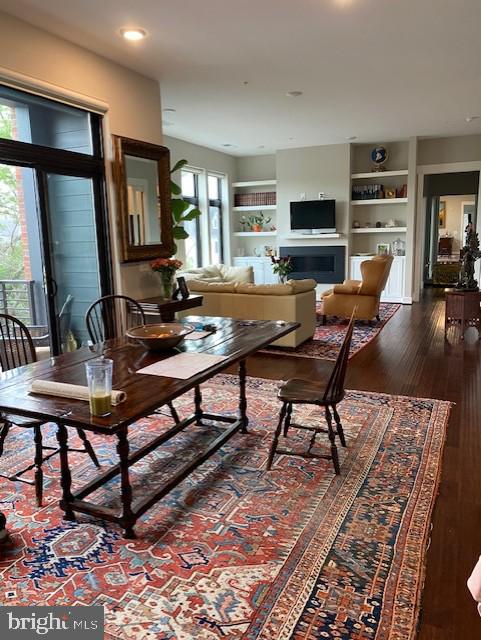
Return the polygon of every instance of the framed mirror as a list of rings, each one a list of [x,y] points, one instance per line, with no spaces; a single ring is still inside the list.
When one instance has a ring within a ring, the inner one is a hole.
[[[129,262],[154,259],[160,257],[170,257],[174,250],[172,231],[171,193],[170,184],[170,151],[165,147],[118,136],[113,136],[115,155],[113,176],[115,182],[118,211],[118,221],[121,243],[121,262]]]

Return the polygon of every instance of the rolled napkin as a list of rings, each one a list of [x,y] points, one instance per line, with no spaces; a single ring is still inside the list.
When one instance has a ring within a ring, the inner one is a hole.
[[[89,394],[88,387],[84,386],[65,383],[61,383],[52,381],[36,380],[31,383],[30,392],[46,395],[89,401]],[[127,395],[124,391],[112,390],[112,404],[117,405],[123,402],[127,399]]]

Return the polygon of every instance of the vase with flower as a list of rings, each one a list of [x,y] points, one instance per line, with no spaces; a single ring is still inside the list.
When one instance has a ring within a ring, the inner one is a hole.
[[[174,288],[174,284],[176,271],[182,267],[182,262],[174,258],[159,258],[150,263],[151,269],[159,275],[161,287],[161,296],[166,299],[172,299]]]
[[[278,275],[280,283],[285,283],[288,275],[293,269],[292,260],[290,256],[281,257],[277,258],[271,255],[272,269],[274,274]]]

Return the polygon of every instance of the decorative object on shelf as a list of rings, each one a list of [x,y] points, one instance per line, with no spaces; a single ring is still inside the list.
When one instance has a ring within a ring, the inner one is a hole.
[[[440,201],[439,204],[438,214],[439,216],[439,228],[445,228],[446,226],[446,201]]]
[[[276,192],[274,191],[272,192],[241,193],[234,194],[234,206],[255,206],[276,205]]]
[[[265,218],[263,213],[261,211],[258,215],[254,215],[248,216],[247,220],[251,231],[256,232],[261,232],[264,230],[264,226],[271,222],[271,217]]]
[[[354,229],[358,229],[361,228],[361,225],[359,221],[358,220],[354,220],[353,223],[353,227]]]
[[[352,190],[352,200],[365,200],[382,199],[385,197],[385,193],[383,185],[379,184],[373,184],[369,185],[353,185]]]
[[[262,256],[262,252],[260,248],[258,247],[254,247],[253,251],[253,255],[256,257],[260,257]]]
[[[458,282],[455,288],[467,291],[478,291],[478,283],[474,276],[474,266],[475,262],[481,255],[479,248],[479,240],[478,235],[474,230],[472,223],[469,223],[466,228],[466,244],[462,249],[460,254],[461,260],[461,265]]]
[[[266,245],[264,247],[264,253],[266,257],[271,257],[273,254],[274,256],[274,250],[272,246]]]
[[[372,227],[371,222],[369,222],[369,221],[365,223],[365,228],[370,228]]]
[[[376,246],[377,254],[380,255],[389,255],[390,253],[390,244],[388,243],[378,243]]]
[[[239,223],[241,227],[241,231],[244,232],[248,230],[250,226],[250,224],[246,216],[241,216],[239,220]]]
[[[386,188],[385,193],[385,198],[389,199],[393,199],[397,197],[395,188]]]
[[[405,248],[405,242],[399,238],[397,238],[392,244],[392,254],[395,256],[405,256],[406,253]]]
[[[389,219],[386,225],[387,228],[395,228],[397,226],[397,222],[393,219]]]
[[[160,258],[153,261],[150,266],[153,271],[159,274],[161,287],[161,296],[166,299],[172,299],[173,295],[175,272],[182,267],[182,261],[172,258]]]
[[[238,247],[237,250],[237,256],[240,257],[244,257],[245,255],[245,248],[243,247]]]
[[[403,184],[402,187],[396,190],[396,197],[399,198],[406,198],[407,196],[407,184]]]
[[[379,221],[377,221],[375,226],[377,227],[375,228],[380,228],[382,227],[382,223]]]
[[[279,276],[279,280],[282,284],[285,282],[288,275],[293,269],[292,260],[290,256],[281,257],[277,258],[275,256],[271,256],[271,260],[273,265],[272,268],[273,273]]]
[[[371,160],[373,163],[373,172],[381,172],[386,170],[384,166],[388,158],[388,152],[386,148],[382,145],[378,145],[372,149],[371,154]]]

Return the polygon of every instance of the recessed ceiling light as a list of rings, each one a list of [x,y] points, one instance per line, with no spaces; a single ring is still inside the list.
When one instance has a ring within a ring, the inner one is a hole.
[[[120,32],[122,36],[126,39],[130,41],[137,41],[141,40],[146,37],[147,33],[144,29],[136,28],[123,28]]]
[[[289,97],[298,97],[302,95],[304,93],[301,91],[289,91],[285,94]]]
[[[260,145],[256,148],[260,149],[264,149],[265,147],[265,145]]]
[[[345,138],[347,139],[345,140],[352,141],[357,139],[357,136],[349,136]]]
[[[233,147],[237,146],[231,143],[225,143],[220,146],[222,146],[227,148],[229,147]]]
[[[480,116],[474,115],[472,116],[467,116],[465,119],[466,122],[469,123],[480,118]]]

